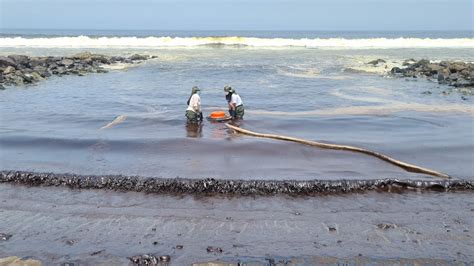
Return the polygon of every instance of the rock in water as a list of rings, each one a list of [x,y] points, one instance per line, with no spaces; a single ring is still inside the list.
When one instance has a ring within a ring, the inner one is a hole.
[[[108,70],[107,70],[103,68],[98,68],[97,71],[97,73],[108,73]]]
[[[70,59],[66,58],[67,59],[62,59],[64,60],[60,61],[60,65],[62,65],[68,67],[74,64],[74,61]]]
[[[29,57],[24,55],[9,55],[8,58],[12,59],[18,65],[22,65],[27,66],[29,63]]]
[[[92,55],[90,52],[80,52],[82,53],[78,53],[72,56],[75,59],[84,60],[93,56]]]
[[[29,74],[33,79],[35,81],[40,81],[44,79],[40,74],[36,72],[33,72]]]
[[[69,74],[82,76],[88,73],[105,73],[109,72],[103,66],[117,62],[132,63],[136,60],[146,60],[150,57],[136,54],[131,57],[132,59],[126,58],[119,56],[113,57],[97,54],[92,54],[89,52],[83,52],[70,57],[55,57],[51,56],[45,57],[31,57],[24,55],[18,55],[0,56],[0,85],[15,85],[23,85],[37,82],[46,78],[52,75],[56,75],[60,76]]]
[[[206,251],[209,253],[221,253],[223,252],[222,248],[218,247],[211,246],[207,247]]]
[[[2,233],[0,233],[0,241],[8,241],[12,236],[13,235]]]
[[[451,72],[452,73],[456,73],[461,71],[467,68],[466,64],[462,62],[455,62],[457,63],[450,64],[449,69]]]
[[[377,224],[377,227],[382,230],[385,230],[392,229],[396,228],[396,225],[395,224],[385,223],[379,223],[381,224]]]
[[[474,80],[462,80],[458,81],[454,83],[454,87],[463,88],[469,87],[472,88],[470,89],[474,88]],[[468,94],[472,94],[472,91],[471,89],[471,92],[471,93]]]
[[[158,258],[152,255],[146,254],[142,255],[134,256],[128,259],[135,265],[148,265],[153,266],[158,265],[159,261]]]
[[[454,73],[450,75],[446,78],[449,79],[451,81],[457,81],[459,79],[459,75],[456,73]]]
[[[113,56],[109,59],[113,62],[123,62],[125,58],[121,56]]]
[[[22,76],[22,77],[24,81],[24,83],[33,83],[34,81],[33,75],[32,77],[30,74],[27,74],[17,73],[18,76]]]
[[[404,70],[400,69],[402,68],[397,67],[393,67],[390,72],[393,74],[399,74],[404,73]]]
[[[438,72],[439,71],[443,69],[443,67],[437,64],[430,63],[425,66],[426,70],[432,74],[437,74]]]
[[[10,77],[10,83],[18,86],[23,85],[25,83],[24,80],[22,76],[17,76],[19,75],[12,74]]]
[[[169,262],[171,259],[169,255],[163,255],[161,256],[160,257],[160,261],[165,262]]]
[[[139,60],[147,60],[148,58],[148,56],[136,54],[135,54],[131,56],[130,55],[129,59],[134,61]]]
[[[101,64],[109,64],[111,63],[109,58],[107,56],[101,55],[94,55],[90,58],[95,62],[97,62]]]
[[[33,68],[39,66],[43,66],[43,67],[47,66],[47,58],[31,57],[29,63],[29,65]]]
[[[437,76],[438,83],[440,84],[444,84],[446,83],[445,78],[446,77],[442,74],[440,72]]]
[[[405,68],[393,67],[389,74],[400,77],[425,77],[429,79],[436,79],[439,84],[445,84],[456,87],[470,87],[474,88],[474,64],[455,61],[456,62],[442,61],[438,63],[423,59],[412,64],[408,64]]]
[[[47,69],[46,67],[40,65],[33,67],[33,71],[38,73],[39,74],[43,77],[45,78],[51,76],[51,75]]]
[[[67,74],[67,71],[65,67],[63,66],[58,66],[53,72],[53,74],[62,75]]]
[[[12,66],[8,66],[8,68],[7,66],[3,72],[4,75],[7,75],[15,72],[17,70]]]
[[[412,59],[408,59],[404,61],[402,65],[404,66],[408,66],[413,64],[417,61],[415,59],[411,58]]]
[[[416,68],[422,66],[424,66],[430,63],[430,61],[426,59],[422,59],[420,60],[414,64],[415,69]]]
[[[374,66],[378,65],[382,63],[386,63],[386,61],[382,59],[378,59],[374,60],[367,63],[370,64]]]
[[[0,56],[0,67],[6,67],[10,66],[15,67],[17,64],[16,65],[15,61],[8,57]]]

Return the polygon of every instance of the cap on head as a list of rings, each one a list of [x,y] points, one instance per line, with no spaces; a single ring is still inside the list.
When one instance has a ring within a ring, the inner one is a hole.
[[[201,90],[196,86],[195,85],[192,89],[192,94],[196,93]]]
[[[229,93],[236,93],[235,89],[233,89],[233,88],[229,86],[225,86],[224,89],[224,90],[227,96]]]

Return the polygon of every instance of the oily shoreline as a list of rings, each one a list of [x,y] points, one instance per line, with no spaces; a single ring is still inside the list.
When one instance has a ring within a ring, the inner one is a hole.
[[[0,183],[8,183],[32,186],[61,186],[76,189],[103,189],[119,191],[129,191],[164,194],[187,195],[234,195],[238,196],[263,195],[276,195],[281,194],[293,196],[298,196],[324,194],[331,194],[354,193],[368,191],[393,192],[402,192],[411,190],[448,192],[459,191],[474,191],[474,181],[470,180],[417,180],[395,179],[353,180],[314,180],[302,181],[286,180],[282,181],[268,180],[221,180],[210,178],[205,179],[157,178],[148,178],[135,176],[109,175],[98,176],[92,175],[41,173],[22,171],[6,171],[0,171]]]
[[[17,86],[33,84],[52,76],[75,75],[82,76],[91,73],[106,73],[109,71],[103,66],[122,63],[123,64],[135,64],[151,58],[150,56],[135,54],[129,57],[117,56],[110,56],[98,54],[93,54],[89,52],[82,52],[71,56],[55,56],[39,57],[23,55],[16,55],[0,56],[0,89],[4,89],[5,86]]]

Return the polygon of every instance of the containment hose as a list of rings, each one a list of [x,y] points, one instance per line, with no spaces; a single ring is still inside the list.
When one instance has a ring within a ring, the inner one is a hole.
[[[259,133],[251,131],[226,123],[227,127],[239,133],[252,136],[266,138],[295,142],[316,147],[327,149],[342,150],[355,152],[362,153],[373,156],[397,166],[409,172],[425,174],[438,177],[447,179],[451,178],[449,175],[436,171],[400,161],[380,153],[357,147],[345,145],[331,144],[312,141],[287,136],[268,134]]]

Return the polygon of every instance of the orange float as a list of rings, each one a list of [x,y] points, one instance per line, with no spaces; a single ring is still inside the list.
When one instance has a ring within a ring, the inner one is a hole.
[[[225,112],[221,111],[215,111],[210,114],[210,118],[216,119],[219,118],[225,118]]]
[[[211,112],[211,113],[208,117],[208,118],[210,121],[214,121],[218,122],[227,121],[232,119],[232,117],[228,115],[223,111],[213,111],[215,112]]]

